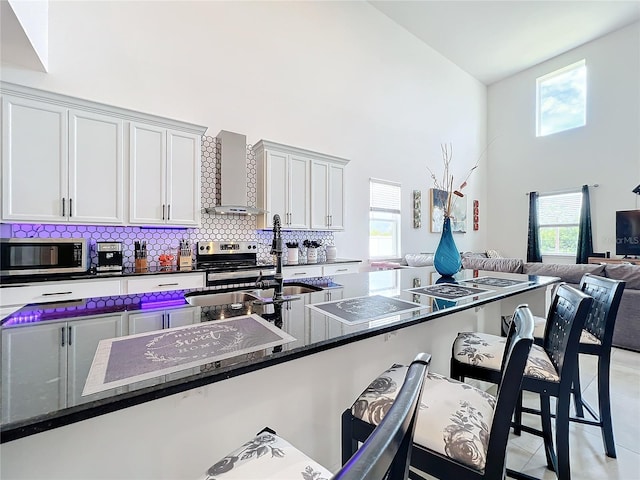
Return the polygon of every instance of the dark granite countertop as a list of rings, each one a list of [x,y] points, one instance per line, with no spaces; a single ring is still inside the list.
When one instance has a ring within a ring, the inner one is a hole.
[[[84,273],[62,274],[23,275],[4,276],[0,277],[0,288],[14,286],[17,284],[25,284],[41,282],[87,280],[108,279],[144,276],[166,274],[184,274],[198,272],[204,273],[204,269],[193,268],[180,270],[174,266],[169,268],[151,267],[142,272],[137,271],[132,267],[126,267],[120,272],[97,272],[90,270]]]
[[[102,272],[98,273],[92,270],[82,273],[64,274],[24,275],[4,276],[0,277],[0,288],[39,282],[88,280],[99,279],[107,279],[167,274],[182,274],[198,272],[204,272],[207,270],[198,268],[196,263],[193,268],[179,270],[175,266],[167,268],[151,267],[147,270],[143,272],[136,271],[133,267],[124,267],[121,272]],[[284,267],[288,267],[308,265],[330,265],[346,263],[360,263],[362,260],[338,258],[332,261],[324,261],[311,264],[312,263],[301,262],[297,264],[287,265],[285,260]]]
[[[430,266],[382,272],[347,274],[325,279],[318,285],[330,288],[301,295],[281,309],[255,303],[248,297],[218,305],[193,306],[185,300],[185,296],[206,295],[213,291],[205,289],[83,299],[75,302],[28,305],[2,320],[3,347],[13,338],[22,349],[6,348],[3,355],[2,372],[3,391],[1,441],[5,442],[209,384],[423,322],[521,293],[541,288],[559,279],[493,272],[480,272],[486,276],[511,280],[511,284],[504,286],[472,285],[487,290],[482,292],[470,290],[458,301],[447,298],[445,290],[439,298],[409,290],[418,287],[424,288],[436,283],[440,276]],[[285,344],[185,369],[171,375],[163,375],[85,396],[81,395],[99,340],[113,338],[115,329],[118,337],[175,327],[167,319],[174,315],[195,325],[257,313],[295,339]],[[365,304],[366,316],[338,318],[336,300]],[[73,355],[73,376],[65,361],[64,374],[58,372],[57,362],[66,339],[74,342],[67,355]],[[462,271],[456,277],[457,283],[472,280],[473,271]],[[157,318],[159,326],[137,322],[143,318]],[[32,344],[39,347],[25,350],[24,346]],[[76,394],[71,386],[72,380],[76,386]],[[33,334],[33,343],[27,338]]]

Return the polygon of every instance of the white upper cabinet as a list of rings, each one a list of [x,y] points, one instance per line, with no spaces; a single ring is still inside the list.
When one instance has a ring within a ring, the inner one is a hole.
[[[180,132],[145,124],[131,122],[130,130],[130,224],[160,224],[191,226],[198,226],[200,222],[200,154],[201,136]]]
[[[169,207],[167,223],[173,225],[187,225],[196,226],[200,225],[201,197],[200,183],[201,179],[201,136],[171,130],[167,130],[167,202]]]
[[[311,176],[312,180],[311,189],[311,221],[312,229],[319,230],[344,230],[344,165],[331,162],[319,161],[313,161]]]
[[[3,109],[2,136],[2,216],[3,220],[19,220],[43,222],[60,222],[66,220],[68,188],[67,135],[67,109],[59,106],[4,95],[2,103]]]
[[[95,224],[136,224],[198,226],[200,221],[200,156],[201,136],[207,128],[182,122],[2,82],[2,221]]]
[[[258,222],[259,228],[271,228],[273,224],[273,216],[278,213],[281,218],[282,227],[288,229],[310,229],[310,159],[275,147],[262,148],[262,142],[256,153],[258,168],[258,207],[264,209],[267,213],[259,217]]]
[[[123,223],[123,123],[121,119],[94,113],[77,111],[59,105],[17,97],[3,96],[3,219],[18,221],[100,223]]]
[[[109,223],[120,224],[124,223],[123,154],[123,123],[121,119],[96,113],[71,110],[69,114],[69,206],[68,219],[75,222],[92,223]]]
[[[258,206],[268,212],[258,218],[258,228],[271,228],[274,213],[280,215],[283,228],[301,230],[313,229],[322,230],[338,230],[344,228],[344,168],[348,160],[272,142],[261,139],[254,147],[257,161],[258,175]]]

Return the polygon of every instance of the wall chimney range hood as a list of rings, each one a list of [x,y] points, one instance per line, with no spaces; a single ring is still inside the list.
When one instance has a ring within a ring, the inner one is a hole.
[[[221,165],[220,205],[204,209],[207,213],[216,214],[258,215],[264,213],[264,210],[248,205],[248,193],[247,184],[248,174],[246,148],[246,136],[241,134],[222,130],[218,133],[217,138],[220,143]]]

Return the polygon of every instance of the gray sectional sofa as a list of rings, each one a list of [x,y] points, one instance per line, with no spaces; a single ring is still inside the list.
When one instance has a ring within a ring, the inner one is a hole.
[[[463,268],[468,269],[506,272],[558,277],[563,281],[578,287],[580,280],[585,273],[626,281],[625,287],[619,308],[613,338],[613,345],[619,347],[640,352],[640,265],[622,264],[564,264],[528,263],[516,258],[490,258],[474,255],[464,255],[462,261]]]

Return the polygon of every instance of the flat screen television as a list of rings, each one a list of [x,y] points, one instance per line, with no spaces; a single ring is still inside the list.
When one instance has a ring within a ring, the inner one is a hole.
[[[640,210],[630,210],[626,211],[616,211],[616,254],[627,256],[640,256]]]

